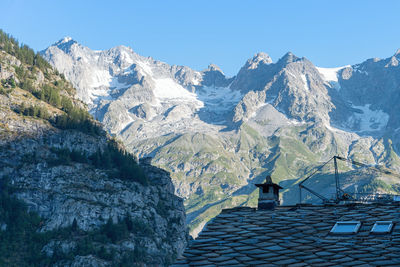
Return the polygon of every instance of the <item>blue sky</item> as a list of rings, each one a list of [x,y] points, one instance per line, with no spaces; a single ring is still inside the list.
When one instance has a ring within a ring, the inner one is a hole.
[[[55,1],[1,0],[0,28],[16,37],[19,41],[27,44],[36,50],[41,50],[65,36],[69,36],[86,46],[96,50],[106,49],[122,44],[132,47],[137,53],[173,64],[186,65],[198,70],[205,69],[209,63],[217,64],[229,75],[235,75],[247,59],[257,52],[264,51],[275,61],[289,51],[301,57],[306,57],[319,67],[332,67],[358,63],[368,58],[375,57],[385,58],[393,55],[400,46],[400,1],[348,1],[306,1],[287,1],[283,0],[275,1],[233,1],[216,0],[212,1],[166,1],[97,1],[83,0]]]

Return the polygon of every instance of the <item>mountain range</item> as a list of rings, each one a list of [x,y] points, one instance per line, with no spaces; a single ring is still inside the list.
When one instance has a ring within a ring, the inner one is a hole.
[[[227,77],[219,67],[212,64],[201,72],[185,66],[170,65],[152,58],[140,56],[129,47],[121,46],[102,51],[95,51],[78,43],[70,37],[66,37],[41,52],[42,56],[71,82],[77,90],[77,97],[88,105],[91,114],[102,123],[107,131],[122,141],[130,152],[140,157],[152,157],[152,163],[170,172],[175,188],[175,194],[185,199],[185,208],[192,235],[196,236],[206,223],[224,208],[243,205],[254,206],[258,195],[254,184],[262,181],[268,173],[285,189],[282,194],[283,204],[294,204],[298,202],[298,184],[306,173],[336,154],[368,164],[379,164],[394,170],[400,170],[399,150],[400,146],[400,50],[387,59],[369,59],[359,64],[333,68],[318,67],[304,57],[300,58],[289,52],[275,62],[265,53],[259,53],[247,60],[235,77]],[[351,190],[365,191],[372,188],[377,192],[398,193],[399,180],[388,177],[350,175],[351,166],[341,166],[343,173],[342,187]],[[311,183],[314,189],[328,196],[332,193],[333,182],[325,179],[317,179]],[[310,195],[307,200],[316,200]]]

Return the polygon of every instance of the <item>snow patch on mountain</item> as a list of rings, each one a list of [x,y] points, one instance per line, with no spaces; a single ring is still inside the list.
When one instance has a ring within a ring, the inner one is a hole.
[[[330,82],[338,82],[338,72],[342,69],[347,67],[349,66],[342,66],[344,67],[330,68],[326,68],[316,67],[316,68],[322,76],[323,77],[325,81]]]
[[[143,75],[147,75],[145,74],[152,76],[153,74],[151,66],[147,63],[143,61],[137,61],[136,64],[137,65],[140,67]]]
[[[65,37],[58,42],[59,43],[66,43],[73,40],[70,36],[67,36]]]
[[[124,83],[120,83],[117,78],[110,75],[109,71],[99,69],[95,69],[90,77],[92,82],[90,87],[87,87],[88,91],[88,94],[90,101],[87,103],[91,108],[93,104],[98,104],[102,100],[112,100],[111,94],[113,90],[117,90],[124,89],[130,86]]]
[[[109,82],[108,86],[109,88],[114,90],[117,89],[124,89],[129,87],[131,85],[124,83],[120,83],[118,80],[118,78],[111,78],[113,79]]]
[[[102,86],[108,86],[110,83],[112,79],[111,80],[111,76],[108,71],[99,69],[98,69],[92,73],[91,80],[91,84],[92,88],[94,88]]]
[[[358,132],[367,132],[380,131],[385,128],[387,124],[389,119],[389,115],[381,110],[373,110],[370,108],[370,104],[367,104],[363,106],[351,106],[356,109],[360,111],[354,114],[350,117],[348,121],[348,125],[350,125],[356,128]]]
[[[321,75],[321,76],[323,79],[329,86],[338,90],[340,90],[340,84],[338,81],[338,72],[343,69],[347,67],[350,67],[350,65],[348,65],[344,66],[335,68],[326,68],[316,67],[316,68]]]
[[[306,76],[303,74],[301,74],[301,77],[306,90],[309,91],[310,90]]]
[[[229,86],[227,87],[207,87],[205,86],[199,90],[198,89],[197,95],[199,100],[205,103],[206,108],[215,111],[226,111],[234,107],[237,103],[242,97],[242,94],[238,91],[231,90]]]
[[[198,86],[196,85],[200,85],[201,81],[199,78],[195,77],[192,81],[192,84]],[[199,76],[201,75],[197,72],[197,73]]]
[[[121,51],[121,55],[122,59],[124,62],[124,63],[129,64],[133,64],[134,62],[134,61],[129,54],[125,51]]]
[[[161,78],[159,79],[154,79],[155,85],[153,92],[157,100],[162,103],[167,102],[171,100],[176,100],[186,102],[193,102],[199,108],[205,106],[202,102],[197,100],[196,94],[190,92],[172,79],[170,78]]]

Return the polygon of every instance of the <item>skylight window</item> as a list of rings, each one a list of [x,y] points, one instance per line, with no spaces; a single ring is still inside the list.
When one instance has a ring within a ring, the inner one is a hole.
[[[336,223],[333,227],[330,232],[336,234],[353,234],[357,233],[361,225],[362,224],[358,221],[344,221],[342,222],[336,222]]]
[[[398,202],[400,202],[400,195],[394,195],[393,197],[393,201]]]
[[[392,229],[393,225],[393,222],[391,221],[377,221],[374,225],[371,231],[371,233],[390,233]]]

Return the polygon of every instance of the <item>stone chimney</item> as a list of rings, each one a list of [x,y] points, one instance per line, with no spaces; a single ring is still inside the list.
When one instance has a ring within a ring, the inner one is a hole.
[[[267,210],[271,210],[275,208],[275,206],[279,205],[280,204],[279,195],[279,189],[283,189],[282,187],[277,184],[273,183],[271,177],[268,175],[264,184],[254,184],[259,188],[258,209]]]

